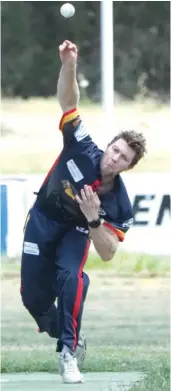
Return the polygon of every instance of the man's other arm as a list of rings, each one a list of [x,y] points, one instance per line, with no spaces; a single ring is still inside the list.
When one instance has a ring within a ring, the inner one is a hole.
[[[79,90],[77,81],[76,77],[77,59],[77,48],[74,44],[69,41],[65,41],[62,45],[59,46],[59,52],[62,65],[59,76],[57,86],[57,94],[59,101],[61,107],[64,113],[69,111],[77,107],[79,100]]]
[[[106,228],[102,223],[98,228],[90,228],[90,235],[96,250],[104,262],[105,261],[111,261],[114,256],[117,250],[119,241],[118,237],[114,234],[110,232],[110,230]]]
[[[113,234],[109,228],[101,224],[96,228],[91,228],[89,225],[90,234],[91,238],[96,249],[101,258],[105,261],[111,260],[115,254],[117,250],[119,241],[117,235]],[[81,188],[81,194],[75,197],[79,205],[82,212],[87,220],[88,224],[99,219],[99,213],[100,201],[98,195],[94,193],[90,186],[85,185],[83,190]]]

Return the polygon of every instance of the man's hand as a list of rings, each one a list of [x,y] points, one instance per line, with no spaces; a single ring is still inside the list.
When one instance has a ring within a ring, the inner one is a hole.
[[[91,238],[96,249],[101,258],[105,261],[108,261],[112,259],[117,249],[118,243],[118,237],[112,232],[102,224],[99,227],[94,229],[90,227],[89,229]],[[96,193],[93,192],[90,186],[85,185],[81,192],[81,198],[76,194],[75,198],[79,204],[81,210],[84,215],[89,223],[94,220],[98,220],[99,216],[99,212],[100,202],[99,198]]]
[[[98,219],[99,218],[99,214],[100,202],[99,198],[96,193],[94,193],[91,187],[86,185],[85,184],[84,189],[81,190],[81,199],[77,194],[75,198],[79,204],[80,208],[82,212],[86,218],[88,222],[91,222]]]
[[[78,50],[77,51],[77,46],[73,43],[67,40],[65,40],[59,47],[59,53],[62,64],[76,64],[77,60]]]

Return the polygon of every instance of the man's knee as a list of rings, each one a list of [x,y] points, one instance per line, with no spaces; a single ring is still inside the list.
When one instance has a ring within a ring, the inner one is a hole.
[[[27,289],[24,287],[23,287],[20,289],[21,297],[23,304],[27,310],[31,313],[35,313],[37,312],[38,304],[38,294],[34,294],[32,290],[31,292],[31,289]]]
[[[22,302],[23,304],[26,308],[26,309],[31,310],[31,309],[33,306],[33,301],[32,297],[31,297],[22,290],[21,292],[20,290]]]
[[[59,270],[57,276],[57,289],[58,295],[59,297],[61,293],[66,286],[66,289],[74,288],[75,285],[76,290],[80,279],[80,277],[83,281],[83,297],[85,297],[87,293],[87,292],[90,282],[89,278],[87,274],[83,272],[81,277],[77,270],[71,270],[61,269],[63,270]]]

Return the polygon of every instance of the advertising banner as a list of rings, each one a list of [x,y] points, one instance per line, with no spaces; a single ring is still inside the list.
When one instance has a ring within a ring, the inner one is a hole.
[[[126,186],[133,208],[134,218],[133,225],[129,230],[123,243],[119,246],[120,250],[159,255],[169,255],[171,250],[171,243],[170,198],[170,175],[153,173],[144,174],[136,174],[126,173],[122,176]],[[33,193],[38,191],[44,179],[45,175],[32,175],[28,176],[1,176],[0,184],[1,196],[1,254],[11,257],[18,256],[21,252],[23,236],[23,228],[25,219],[28,211],[35,199],[35,195]]]

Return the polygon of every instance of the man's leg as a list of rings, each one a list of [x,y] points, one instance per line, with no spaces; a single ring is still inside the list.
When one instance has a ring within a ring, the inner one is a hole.
[[[59,372],[65,383],[78,383],[83,381],[83,377],[81,374],[77,365],[77,353],[76,349],[78,341],[78,336],[81,325],[81,320],[84,302],[88,288],[89,279],[83,276],[83,268],[87,259],[90,242],[87,236],[74,229],[66,233],[57,252],[57,260],[56,264],[57,268],[57,285],[58,307],[59,323],[60,337],[58,341],[57,349],[60,353],[59,364]]]
[[[56,270],[55,259],[57,236],[59,241],[60,234],[63,228],[56,224],[52,224],[49,220],[36,209],[31,210],[31,215],[25,228],[25,232],[24,239],[22,256],[21,273],[21,294],[23,303],[38,324],[39,330],[41,332],[46,331],[51,337],[58,338],[59,336],[57,313],[57,309],[54,303],[56,299]]]
[[[78,361],[78,363],[82,363],[86,357],[87,345],[86,339],[84,335],[80,330],[81,330],[81,323],[84,304],[86,297],[90,281],[88,276],[87,274],[83,272],[84,289],[83,290],[83,298],[80,309],[79,314],[78,320],[77,324],[78,324],[77,330],[78,340],[77,346],[75,352],[76,357]]]
[[[86,351],[86,339],[83,334],[84,333],[80,333],[81,327],[82,314],[83,312],[84,304],[86,297],[90,281],[88,276],[84,271],[83,273],[83,283],[84,281],[83,288],[83,292],[82,301],[80,306],[80,310],[78,315],[77,328],[76,332],[78,340],[78,343],[75,352],[77,359],[81,362],[85,359]],[[61,323],[61,317],[58,315],[60,315],[61,307],[62,306],[58,305],[57,312],[57,316],[61,325],[60,329],[62,329],[63,323]],[[56,351],[59,352],[63,349],[62,348],[63,345],[60,339],[59,340],[57,344],[57,348]],[[60,338],[59,333],[57,338]],[[58,325],[58,329],[59,331],[59,327]],[[60,334],[61,336],[61,332],[60,330]]]
[[[57,281],[58,311],[59,321],[60,337],[58,343],[58,351],[61,351],[64,346],[68,348],[72,352],[74,352],[76,348],[78,340],[78,335],[80,330],[84,301],[87,293],[89,282],[88,276],[83,273],[83,268],[87,259],[90,242],[88,237],[75,229],[66,233],[58,250],[56,266],[57,266]]]
[[[84,272],[83,273],[83,295],[81,304],[80,309],[78,316],[77,327],[77,335],[79,335],[81,328],[82,315],[85,301],[87,294],[90,282],[88,275]]]
[[[23,252],[22,257],[21,280],[21,295],[24,306],[25,306],[35,320],[39,328],[40,333],[41,332],[45,331],[52,337],[58,338],[57,319],[57,311],[56,307],[54,303],[56,299],[56,293],[53,282],[55,274],[55,269],[49,263],[49,268],[47,268],[47,261],[40,252],[39,256],[24,254]],[[43,284],[43,281],[41,281],[40,277],[42,273],[46,275],[46,283]],[[54,270],[54,273],[51,271]]]

